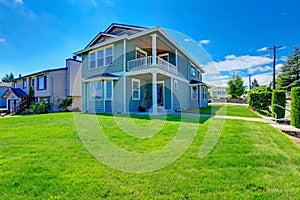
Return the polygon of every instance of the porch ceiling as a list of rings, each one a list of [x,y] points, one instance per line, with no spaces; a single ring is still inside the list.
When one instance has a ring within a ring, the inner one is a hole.
[[[141,74],[130,76],[137,79],[139,79],[148,81],[152,81],[152,74],[150,73],[144,73],[146,74]],[[167,78],[169,78],[168,76],[161,74],[157,74],[157,81],[161,81]]]
[[[152,51],[152,38],[149,36],[145,37],[144,37],[134,40],[133,42],[138,46],[150,52]],[[166,44],[158,37],[157,38],[157,52],[158,54],[163,53],[167,51],[173,51],[171,47],[170,47]]]

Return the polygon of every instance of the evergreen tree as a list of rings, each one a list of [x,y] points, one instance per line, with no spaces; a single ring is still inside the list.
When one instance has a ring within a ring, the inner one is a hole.
[[[9,73],[11,74],[7,74],[2,78],[2,82],[6,82],[7,83],[12,82],[10,81],[14,79],[14,76],[12,72]]]
[[[232,98],[236,98],[241,96],[241,95],[245,93],[245,88],[242,78],[234,73],[232,77],[228,82],[228,88],[226,88],[227,93],[231,95]]]
[[[256,79],[254,79],[251,85],[251,88],[259,87],[259,85]]]
[[[276,82],[277,88],[280,89],[287,90],[291,90],[292,87],[295,87],[300,86],[300,50],[298,47],[294,47],[294,50],[290,56],[289,56],[287,61],[285,65],[281,68],[281,72],[278,76]]]

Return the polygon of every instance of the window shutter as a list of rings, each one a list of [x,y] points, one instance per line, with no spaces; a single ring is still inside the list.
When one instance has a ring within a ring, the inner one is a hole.
[[[44,89],[47,89],[47,76],[44,76]]]

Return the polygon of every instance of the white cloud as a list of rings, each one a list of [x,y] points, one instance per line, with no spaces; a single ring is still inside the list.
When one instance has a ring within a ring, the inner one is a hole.
[[[228,55],[224,58],[227,60],[231,60],[236,58],[236,56],[234,55]]]
[[[248,69],[248,73],[252,74],[256,72],[266,72],[272,70],[272,67],[268,66],[259,66],[261,67],[256,67]]]
[[[259,49],[257,49],[257,52],[261,52],[268,51],[270,49],[267,47],[263,47]]]
[[[282,56],[278,59],[281,61],[282,61],[286,62],[288,58],[287,56]]]
[[[204,40],[199,41],[199,43],[203,45],[207,45],[211,43],[211,41],[206,39]]]
[[[208,73],[212,73],[216,71],[218,72],[225,71],[229,72],[233,71],[242,70],[246,70],[251,68],[258,67],[272,63],[272,59],[264,56],[253,56],[247,55],[236,57],[238,56],[233,55],[230,55],[226,56],[224,61],[214,62],[216,61],[210,62],[204,66],[204,68],[207,72]]]
[[[6,40],[4,38],[0,38],[0,43],[4,43]]]
[[[184,41],[187,42],[191,41],[191,39],[189,38],[185,38]]]

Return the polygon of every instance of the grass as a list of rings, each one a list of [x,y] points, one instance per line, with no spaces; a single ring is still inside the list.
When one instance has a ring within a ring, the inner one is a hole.
[[[184,112],[195,113],[206,114],[213,115],[217,115],[236,116],[245,117],[260,118],[259,116],[252,111],[245,105],[227,104],[209,104],[208,107],[204,108],[189,110],[188,110]]]
[[[198,132],[192,144],[180,158],[170,165],[154,172],[137,174],[120,172],[105,165],[94,158],[86,149],[80,140],[75,128],[72,113],[60,113],[20,117],[13,117],[0,119],[1,132],[0,137],[0,199],[93,199],[100,198],[123,199],[259,199],[297,199],[300,195],[300,149],[284,135],[272,127],[263,123],[242,121],[243,120],[226,120],[222,133],[215,147],[203,160],[198,157],[200,148],[203,142],[212,119],[200,119]],[[108,115],[98,115],[97,119],[110,140],[116,145],[130,151],[145,152],[156,150],[166,145],[172,140],[179,125],[179,117],[169,116],[162,130],[151,138],[138,139],[122,132],[115,122],[113,117]],[[134,121],[142,126],[147,126],[150,122],[149,117],[139,116],[132,116]],[[190,126],[196,125],[196,123],[183,122]]]

